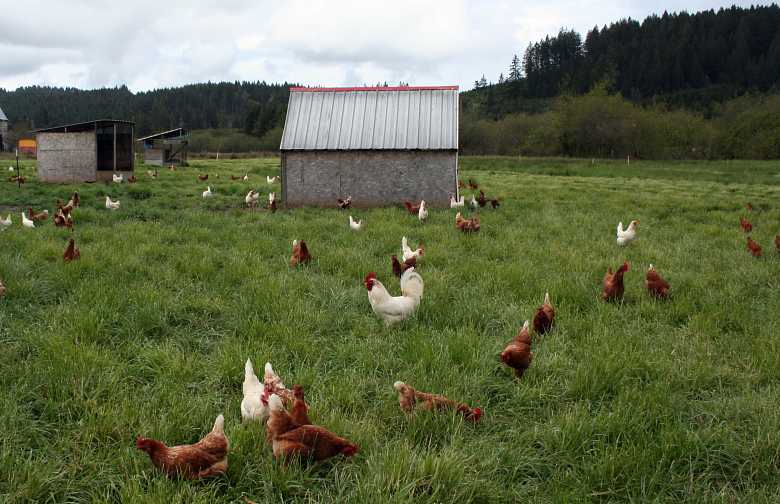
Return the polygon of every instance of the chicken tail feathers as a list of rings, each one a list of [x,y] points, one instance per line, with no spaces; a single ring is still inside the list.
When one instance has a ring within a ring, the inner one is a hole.
[[[409,268],[402,274],[400,282],[402,295],[410,297],[416,297],[418,300],[423,298],[424,282],[421,276],[416,272],[414,268]]]
[[[212,432],[220,433],[224,434],[224,418],[223,414],[220,414],[216,419],[214,425],[212,429]]]

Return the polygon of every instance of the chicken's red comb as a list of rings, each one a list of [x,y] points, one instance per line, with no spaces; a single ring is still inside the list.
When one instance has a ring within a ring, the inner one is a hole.
[[[376,280],[376,273],[374,272],[369,272],[366,276],[364,280],[364,284],[367,289],[371,291],[372,285],[372,280]]]
[[[475,423],[479,421],[482,415],[482,411],[481,408],[474,408],[473,411],[473,420]]]
[[[621,267],[620,269],[624,272],[625,272],[629,271],[629,266],[630,266],[628,261],[625,261]]]

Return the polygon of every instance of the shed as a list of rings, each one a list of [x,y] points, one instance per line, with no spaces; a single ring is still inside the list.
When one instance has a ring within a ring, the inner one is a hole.
[[[3,152],[9,150],[8,133],[8,118],[0,107],[0,152]]]
[[[352,196],[355,206],[372,207],[424,199],[431,206],[448,206],[450,194],[457,194],[459,97],[457,86],[426,87],[394,87],[310,88],[292,87],[281,144],[282,197],[287,206],[333,206],[337,198]]]
[[[173,164],[186,166],[187,162],[187,158],[189,134],[183,127],[158,133],[138,139],[137,142],[142,142],[144,150],[144,163],[162,166]]]
[[[106,119],[92,121],[35,130],[37,144],[38,176],[40,180],[47,182],[75,182],[110,181],[114,172],[131,175],[134,169],[134,123],[129,121]]]

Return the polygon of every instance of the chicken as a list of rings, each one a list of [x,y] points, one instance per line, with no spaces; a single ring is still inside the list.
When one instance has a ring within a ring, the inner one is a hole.
[[[153,173],[151,170],[147,170],[147,175],[150,177],[155,178],[158,176],[158,172],[156,169]]]
[[[230,176],[231,180],[236,181],[236,180],[240,180],[243,178],[240,176],[234,176],[232,175]]]
[[[470,199],[469,205],[472,210],[475,210],[477,207],[478,209],[478,202],[475,198],[473,194],[472,193],[471,201]]]
[[[468,182],[468,187],[473,190],[477,190],[479,187],[477,183],[473,179],[469,179]]]
[[[245,198],[245,202],[248,207],[252,208],[256,207],[259,200],[259,192],[254,190],[250,190],[247,194]]]
[[[479,206],[479,207],[483,207],[487,204],[488,200],[482,190],[480,190],[479,193],[479,197],[477,198],[477,202]]]
[[[192,480],[216,476],[226,472],[228,465],[227,459],[229,447],[229,441],[224,432],[224,417],[220,414],[217,418],[210,433],[198,442],[194,444],[169,447],[159,441],[138,436],[136,443],[136,448],[148,454],[154,466],[170,477],[180,477]]]
[[[456,215],[455,222],[457,228],[462,232],[466,233],[479,232],[480,228],[479,216],[469,219],[464,219],[459,211]]]
[[[662,278],[657,272],[652,264],[650,264],[646,275],[645,285],[650,295],[661,299],[665,299],[668,297],[668,293],[670,286],[667,281]]]
[[[523,326],[513,340],[509,342],[500,355],[502,362],[509,367],[515,370],[515,373],[518,378],[522,378],[525,372],[530,366],[533,356],[531,348],[532,342],[529,329],[529,321],[526,320]]]
[[[267,397],[264,393],[264,387],[254,372],[253,366],[251,360],[247,359],[245,366],[245,377],[242,385],[243,399],[241,403],[241,415],[244,423],[256,420],[263,422],[267,419],[268,415]]]
[[[118,174],[114,173],[113,175],[112,173],[112,179],[114,183],[122,183],[124,180],[124,178],[122,174]]]
[[[549,293],[545,293],[543,304],[537,308],[533,320],[533,326],[535,331],[539,334],[544,334],[552,328],[555,316],[555,312],[553,307],[550,302]]]
[[[63,208],[60,208],[55,215],[53,220],[55,227],[64,227],[69,229],[73,229],[73,219],[69,216],[64,213]]]
[[[80,199],[79,194],[78,192],[74,192],[71,198],[68,203],[68,205],[74,208],[80,206]]]
[[[176,171],[176,167],[172,164],[170,165],[169,166],[169,170],[172,171]]]
[[[267,182],[270,186],[271,185],[280,181],[280,177],[279,176],[275,176],[271,177],[272,176],[267,176]]]
[[[638,220],[632,220],[629,225],[624,231],[623,227],[622,222],[619,222],[617,229],[617,244],[620,246],[624,246],[628,244],[636,239],[636,228],[640,221]]]
[[[749,202],[747,202],[745,206],[748,212],[752,212],[753,210],[753,205]]]
[[[4,297],[6,293],[7,289],[5,285],[3,283],[1,279],[0,281],[0,298]]]
[[[364,284],[367,290],[368,298],[373,311],[384,321],[386,326],[405,320],[413,314],[419,306],[423,296],[424,284],[422,277],[412,268],[408,268],[402,275],[400,280],[401,296],[391,296],[381,282],[377,281],[375,272],[368,273],[364,280]]]
[[[9,166],[8,169],[9,173],[10,172],[16,171],[15,170],[13,166]]]
[[[280,377],[275,373],[270,362],[266,362],[264,370],[264,380],[263,382],[265,391],[264,396],[266,400],[273,394],[281,397],[287,403],[292,402],[293,398],[293,392],[286,388]]]
[[[424,222],[428,217],[428,211],[426,207],[426,203],[423,199],[420,203],[420,206],[418,212],[418,219],[422,222]]]
[[[500,201],[497,199],[490,199],[489,201],[491,205],[492,208],[495,209],[499,207],[500,205]]]
[[[35,225],[33,220],[28,219],[24,212],[21,212],[22,222],[23,227],[30,228],[35,228]]]
[[[135,176],[133,175],[131,175],[127,180],[128,183],[135,183],[137,180]]]
[[[269,192],[268,198],[269,204],[268,202],[267,209],[268,209],[273,213],[275,213],[277,209],[276,197],[275,192],[271,192],[270,194]]]
[[[242,180],[245,181],[249,181],[249,178],[248,173],[245,173],[245,174]]]
[[[12,182],[17,182],[21,184],[27,183],[26,182],[26,177],[20,175],[18,176],[14,176],[9,178],[9,181]]]
[[[407,260],[402,263],[399,262],[396,255],[394,253],[391,257],[391,264],[394,275],[400,278],[405,271],[410,268],[414,268],[416,265],[416,257],[412,256]]]
[[[116,210],[120,208],[120,200],[112,201],[109,196],[106,196],[105,205],[106,208],[112,210]]]
[[[211,190],[210,186],[207,186],[207,190],[202,192],[202,197],[205,198],[212,197],[213,194]]]
[[[740,217],[740,225],[742,229],[745,233],[749,233],[752,231],[753,227],[751,223],[746,219],[744,217]]]
[[[465,419],[476,423],[480,420],[482,413],[480,408],[471,408],[466,404],[453,401],[441,395],[419,392],[412,387],[400,381],[396,381],[393,386],[398,393],[399,405],[404,413],[411,414],[419,403],[420,410],[435,411],[452,410],[462,415]]]
[[[290,259],[290,267],[296,267],[301,264],[305,264],[311,261],[312,258],[309,252],[306,242],[303,240],[294,240],[293,243],[292,255]]]
[[[75,242],[73,238],[70,238],[67,246],[64,252],[63,257],[64,262],[67,263],[80,258],[80,249],[75,246]]]
[[[754,257],[758,258],[762,256],[762,249],[760,245],[749,236],[747,239],[747,249]]]
[[[409,213],[412,215],[419,215],[420,205],[416,205],[411,202],[407,200],[403,203]]]
[[[424,247],[421,243],[418,249],[412,251],[408,244],[407,239],[404,235],[402,238],[401,250],[401,254],[405,263],[408,260],[412,257],[416,259],[420,258],[424,255],[425,251]]]
[[[356,231],[360,231],[362,228],[362,220],[355,221],[351,215],[349,215],[349,223],[350,229]]]
[[[629,262],[624,262],[614,274],[611,267],[610,267],[604,277],[603,282],[603,289],[602,298],[606,301],[622,299],[624,294],[624,286],[623,279],[624,273],[629,270]]]
[[[28,216],[31,220],[36,221],[43,221],[48,219],[49,215],[49,214],[48,210],[44,210],[38,213],[35,213],[31,207],[28,207]]]
[[[346,199],[338,198],[337,201],[337,205],[340,209],[345,210],[351,208],[352,200],[352,196],[348,196]]]
[[[357,445],[342,438],[322,427],[314,425],[301,425],[294,421],[293,417],[285,410],[282,400],[278,395],[274,394],[269,398],[270,416],[267,427],[268,434],[271,439],[273,453],[276,458],[282,459],[286,462],[296,457],[321,461],[342,454],[349,457],[357,453],[359,449]]]
[[[204,181],[208,180],[209,176],[208,174],[204,174],[202,175],[198,175],[198,177],[197,177],[199,181]]]
[[[458,187],[459,189],[463,189],[466,188],[466,184],[461,180],[458,180]]]
[[[12,225],[11,214],[9,213],[5,219],[0,218],[0,226],[7,227]]]
[[[465,205],[465,196],[461,195],[459,199],[457,200],[455,199],[455,195],[451,193],[450,198],[450,209],[462,207]]]
[[[294,398],[291,413],[292,420],[299,425],[311,425],[312,423],[309,418],[308,413],[308,406],[305,401],[304,396],[304,392],[302,386],[296,384],[293,388],[293,396]]]
[[[776,235],[775,239],[775,243],[777,251],[780,252],[780,235]],[[9,216],[9,222],[10,220],[10,214]]]

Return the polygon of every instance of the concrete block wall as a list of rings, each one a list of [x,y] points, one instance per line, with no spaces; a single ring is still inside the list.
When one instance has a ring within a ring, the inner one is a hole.
[[[0,151],[9,151],[11,148],[8,138],[8,121],[0,121]]]
[[[37,133],[38,148],[37,157],[38,175],[39,179],[45,182],[56,182],[67,183],[96,181],[97,156],[96,151],[96,138],[94,132],[80,132],[76,133]]]
[[[286,206],[334,206],[337,198],[352,195],[354,206],[367,207],[397,205],[406,200],[417,201],[424,199],[431,206],[445,207],[449,205],[449,195],[457,192],[457,153],[453,151],[288,151],[282,152],[282,198]]]

